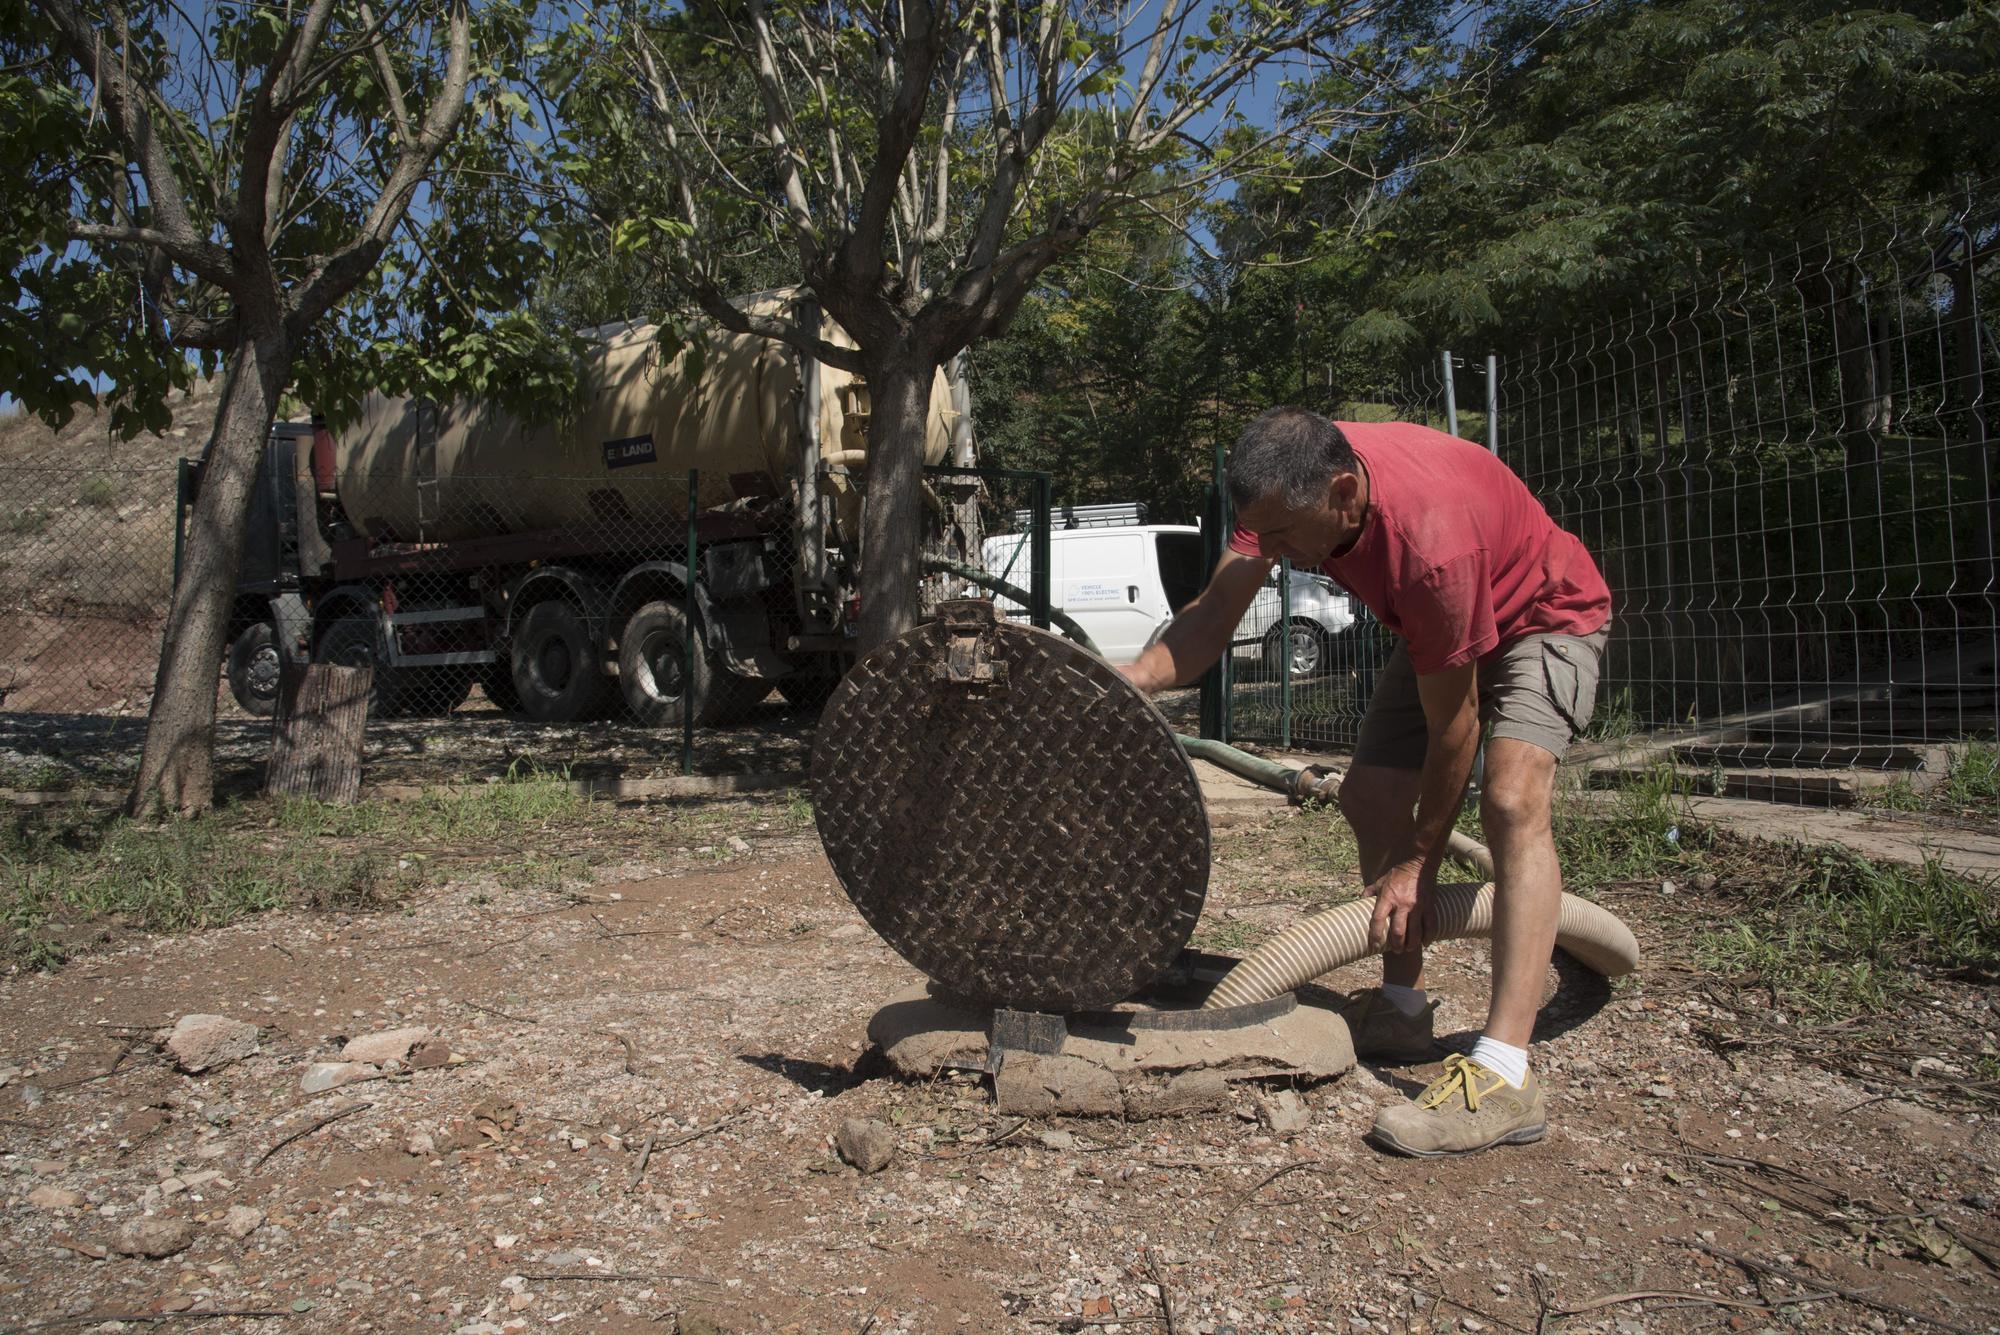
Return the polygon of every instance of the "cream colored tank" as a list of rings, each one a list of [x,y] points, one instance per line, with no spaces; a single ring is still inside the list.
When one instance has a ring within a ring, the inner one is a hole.
[[[525,426],[496,407],[477,401],[437,404],[370,394],[357,421],[337,435],[337,493],[352,525],[377,541],[444,542],[555,528],[585,540],[656,539],[655,528],[685,515],[686,472],[700,472],[700,511],[760,497],[793,497],[800,442],[800,357],[792,349],[759,337],[709,330],[700,384],[686,376],[686,353],[662,366],[652,324],[611,333],[595,343],[583,369],[588,398],[575,420],[553,426]],[[813,363],[818,381],[818,456],[832,466],[826,487],[843,530],[854,533],[867,438],[866,386],[854,374]],[[933,464],[946,457],[954,412],[941,371],[934,388],[924,459]],[[791,302],[791,293],[762,294],[742,304],[758,313],[778,313]],[[853,344],[829,319],[821,334],[831,342]]]

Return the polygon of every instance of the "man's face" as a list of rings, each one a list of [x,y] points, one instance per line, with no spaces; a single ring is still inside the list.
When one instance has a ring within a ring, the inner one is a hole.
[[[1363,507],[1359,500],[1359,478],[1354,473],[1336,473],[1324,498],[1318,504],[1296,508],[1278,496],[1267,496],[1237,512],[1238,522],[1259,535],[1261,553],[1270,558],[1288,557],[1296,567],[1311,568],[1321,565],[1333,553],[1349,544],[1360,531]]]

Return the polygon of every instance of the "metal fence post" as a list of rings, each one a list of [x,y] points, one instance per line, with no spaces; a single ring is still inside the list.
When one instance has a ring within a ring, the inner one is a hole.
[[[1454,436],[1458,434],[1458,427],[1454,380],[1453,376],[1452,353],[1447,348],[1442,355],[1443,385],[1445,401],[1447,428],[1448,433]]]
[[[1045,631],[1050,627],[1051,584],[1050,578],[1051,546],[1052,480],[1050,474],[1041,471],[1035,475],[1033,510],[1034,528],[1031,538],[1031,620],[1033,625]]]
[[[1486,388],[1487,444],[1489,451],[1495,455],[1499,454],[1498,384],[1497,355],[1489,353],[1486,360]]]
[[[687,476],[686,535],[687,561],[687,595],[684,622],[684,653],[683,657],[681,767],[682,775],[692,775],[694,768],[694,730],[697,639],[695,625],[699,571],[696,520],[698,501],[699,474],[697,469],[690,469]]]
[[[1289,750],[1291,746],[1293,684],[1292,678],[1291,583],[1291,566],[1289,558],[1282,558],[1279,566],[1281,647],[1280,734],[1280,748]]]

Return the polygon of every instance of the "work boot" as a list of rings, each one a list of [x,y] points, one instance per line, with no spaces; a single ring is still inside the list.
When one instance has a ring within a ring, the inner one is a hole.
[[[1541,1140],[1546,1133],[1545,1108],[1539,1085],[1532,1071],[1526,1075],[1523,1086],[1517,1090],[1498,1074],[1456,1052],[1445,1059],[1444,1072],[1410,1102],[1380,1108],[1368,1139],[1381,1148],[1417,1158],[1472,1153],[1503,1144],[1526,1144]]]
[[[1434,1044],[1433,1015],[1438,1003],[1432,999],[1414,1016],[1406,1015],[1377,988],[1366,988],[1353,993],[1341,1013],[1348,1023],[1356,1056],[1403,1064],[1429,1060]]]

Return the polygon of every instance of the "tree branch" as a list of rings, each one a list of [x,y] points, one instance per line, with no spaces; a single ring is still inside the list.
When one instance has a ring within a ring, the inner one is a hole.
[[[357,284],[378,259],[400,218],[465,112],[470,72],[470,25],[466,0],[454,0],[450,12],[449,49],[445,74],[415,141],[405,145],[374,203],[366,222],[346,246],[318,264],[295,292],[287,320],[296,337]]]
[[[145,181],[154,224],[143,243],[164,250],[175,263],[206,280],[233,291],[239,278],[228,252],[207,239],[193,225],[172,160],[157,137],[140,88],[133,82],[123,60],[112,62],[97,25],[85,19],[70,0],[32,0],[57,30],[61,45],[89,79],[111,125]],[[111,14],[120,32],[129,30],[123,10],[113,5]]]
[[[788,344],[829,365],[858,374],[865,373],[866,367],[859,351],[830,343],[792,321],[752,314],[735,305],[711,283],[682,280],[681,285],[706,315],[726,329],[741,334],[758,336]]]

